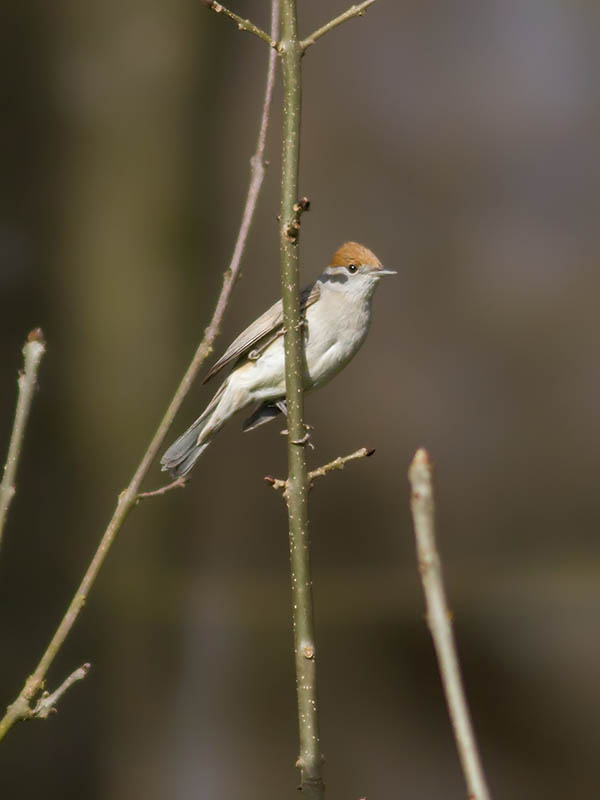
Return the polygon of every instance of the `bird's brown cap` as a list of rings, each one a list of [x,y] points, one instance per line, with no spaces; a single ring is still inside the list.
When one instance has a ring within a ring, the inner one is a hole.
[[[330,266],[339,267],[345,267],[353,263],[359,266],[365,264],[369,265],[376,269],[382,269],[382,264],[372,251],[360,244],[355,242],[346,242],[335,251],[330,262]]]

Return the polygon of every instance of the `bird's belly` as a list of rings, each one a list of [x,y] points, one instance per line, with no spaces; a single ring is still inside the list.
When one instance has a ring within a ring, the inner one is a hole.
[[[316,389],[328,382],[346,366],[359,349],[364,337],[350,337],[346,335],[340,335],[329,341],[311,343],[310,336],[306,345],[305,382],[305,389]]]
[[[284,354],[283,337],[273,342],[257,360],[248,360],[230,374],[245,387],[253,402],[262,402],[280,398],[285,395]]]
[[[326,335],[318,334],[324,328],[313,323],[308,325],[304,339],[303,385],[306,391],[318,388],[325,384],[346,366],[359,349],[366,335],[366,327],[360,328],[358,335],[351,335],[352,326],[332,326],[330,320]],[[277,399],[285,396],[285,364],[283,336],[271,344],[257,360],[248,360],[233,371],[230,378],[246,390],[252,402],[263,402]]]

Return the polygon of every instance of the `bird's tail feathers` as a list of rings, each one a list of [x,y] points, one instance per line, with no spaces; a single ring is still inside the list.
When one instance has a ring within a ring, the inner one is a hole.
[[[211,439],[201,444],[192,444],[186,451],[182,451],[182,454],[179,460],[167,463],[164,458],[161,462],[163,470],[169,470],[174,478],[182,478],[186,476],[192,468],[198,459],[211,442]],[[169,451],[166,452],[166,457]]]
[[[203,436],[204,429],[208,427],[211,417],[223,395],[225,383],[219,389],[203,413],[167,450],[162,457],[160,462],[163,471],[169,470],[174,478],[184,477],[192,468],[197,460],[212,440],[212,434],[217,432],[211,430],[205,440]]]

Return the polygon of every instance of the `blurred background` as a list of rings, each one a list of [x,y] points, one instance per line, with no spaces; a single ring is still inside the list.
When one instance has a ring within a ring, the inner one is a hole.
[[[424,614],[408,507],[407,466],[417,446],[428,447],[436,464],[439,539],[467,686],[488,779],[496,796],[548,800],[596,796],[600,784],[599,491],[600,452],[598,326],[600,51],[599,11],[593,3],[538,0],[509,4],[496,0],[381,3],[314,46],[305,57],[301,189],[313,202],[302,228],[303,282],[316,277],[341,241],[361,240],[400,274],[375,296],[375,319],[367,345],[341,377],[306,402],[307,419],[315,426],[313,467],[362,446],[376,447],[376,456],[316,484],[311,501],[322,728],[329,798],[463,798],[464,790]],[[268,53],[263,44],[195,1],[9,2],[3,6],[0,248],[0,442],[4,453],[11,428],[21,345],[30,329],[41,324],[49,341],[0,559],[0,704],[11,702],[36,664],[86,567],[104,528],[207,324],[236,235],[257,133]],[[0,748],[0,789],[7,798],[295,798],[297,739],[285,507],[262,477],[285,474],[285,447],[277,423],[244,436],[237,422],[226,429],[199,463],[188,488],[142,504],[125,524],[73,633],[49,672],[50,689],[85,660],[94,664],[89,677],[63,697],[57,717],[14,727]],[[225,320],[219,351],[278,295],[279,112],[274,112],[269,137],[269,170],[239,283]],[[347,7],[346,1],[301,0],[298,11],[304,36]],[[175,424],[170,441],[198,415],[213,391],[197,383]],[[231,0],[235,10],[268,28],[269,2]],[[145,487],[156,488],[165,480],[155,465]]]

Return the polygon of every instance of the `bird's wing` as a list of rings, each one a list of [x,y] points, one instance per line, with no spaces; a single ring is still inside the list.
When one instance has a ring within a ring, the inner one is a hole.
[[[259,351],[262,341],[266,344],[283,333],[283,317],[282,302],[280,299],[239,335],[210,369],[204,378],[202,383],[206,382],[226,366],[248,353],[256,344]],[[320,295],[320,288],[317,282],[302,290],[300,298],[300,305],[301,313],[305,312],[307,308],[317,301]]]

